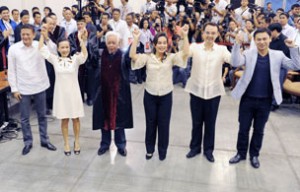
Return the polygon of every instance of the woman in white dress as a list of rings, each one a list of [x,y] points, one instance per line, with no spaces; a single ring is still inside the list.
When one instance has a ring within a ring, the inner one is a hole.
[[[73,122],[73,129],[75,138],[74,147],[74,154],[79,155],[80,153],[79,137],[80,127],[80,122],[79,118],[84,116],[83,104],[80,91],[78,80],[78,71],[79,65],[83,64],[86,60],[88,56],[87,50],[85,45],[87,37],[87,33],[86,29],[78,33],[78,38],[80,42],[81,49],[81,53],[70,56],[70,45],[67,39],[59,41],[57,45],[57,50],[60,56],[51,53],[48,49],[44,44],[44,42],[49,40],[46,29],[47,27],[43,25],[39,42],[39,48],[42,55],[47,60],[53,65],[55,72],[56,79],[54,89],[53,110],[53,114],[56,118],[61,119],[61,127],[62,133],[64,140],[64,152],[66,156],[71,155],[70,145],[68,139],[68,127],[69,119],[71,118]]]

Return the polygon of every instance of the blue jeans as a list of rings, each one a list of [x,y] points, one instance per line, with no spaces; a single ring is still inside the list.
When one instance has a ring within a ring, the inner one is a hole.
[[[268,119],[270,113],[270,109],[272,101],[272,98],[255,98],[251,97],[243,96],[240,102],[239,111],[239,123],[240,123],[238,136],[237,147],[238,153],[244,158],[246,158],[248,149],[249,141],[249,132],[253,121],[253,132],[250,145],[250,157],[259,156],[259,152],[261,148],[263,140],[264,130],[265,125]]]
[[[20,101],[21,124],[21,125],[23,136],[23,140],[25,145],[32,145],[33,140],[32,135],[32,133],[30,123],[30,117],[31,101],[32,97],[34,99],[35,107],[37,113],[38,119],[40,137],[40,141],[43,145],[49,142],[49,139],[47,134],[47,130],[46,109],[46,92],[45,91],[32,95],[21,95],[22,99]]]

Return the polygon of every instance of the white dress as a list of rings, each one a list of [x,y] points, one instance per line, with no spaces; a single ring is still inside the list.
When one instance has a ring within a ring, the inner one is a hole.
[[[79,65],[83,64],[86,60],[88,58],[81,53],[73,55],[71,58],[63,58],[53,54],[51,54],[45,45],[40,51],[43,57],[49,61],[53,65],[55,72],[54,99],[53,97],[53,116],[59,119],[70,118],[76,118],[84,116],[84,111],[78,79],[78,71]]]

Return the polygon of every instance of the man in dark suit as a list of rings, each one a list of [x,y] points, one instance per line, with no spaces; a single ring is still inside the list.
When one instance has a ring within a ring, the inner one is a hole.
[[[22,10],[20,14],[21,21],[17,26],[14,31],[15,37],[15,43],[19,42],[20,40],[21,42],[21,34],[20,34],[22,26],[29,23],[30,17],[29,11],[27,10]]]
[[[249,133],[252,123],[254,128],[251,140],[249,153],[251,165],[255,168],[260,168],[260,163],[258,159],[259,153],[262,146],[265,125],[268,119],[271,107],[272,99],[273,96],[279,105],[282,101],[282,95],[279,78],[280,74],[280,69],[283,68],[295,70],[300,69],[300,59],[299,48],[295,46],[294,42],[290,40],[286,40],[286,44],[290,49],[291,59],[285,56],[282,51],[268,49],[271,41],[271,32],[265,28],[261,29],[257,29],[254,35],[254,40],[257,48],[244,51],[242,55],[240,51],[240,45],[243,40],[242,36],[238,35],[232,50],[232,65],[235,67],[239,67],[245,64],[245,69],[243,75],[232,92],[232,96],[237,99],[241,98],[239,109],[239,129],[237,145],[237,154],[230,159],[229,163],[234,164],[246,159],[249,142]]]

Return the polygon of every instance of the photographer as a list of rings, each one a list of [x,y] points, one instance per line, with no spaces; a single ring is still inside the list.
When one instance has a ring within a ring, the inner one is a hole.
[[[249,0],[241,0],[241,7],[237,8],[235,11],[235,12],[238,16],[239,25],[243,27],[245,26],[245,21],[249,19],[251,19],[251,13],[249,11],[249,6],[248,8]]]
[[[176,17],[177,13],[177,8],[175,4],[174,4],[172,0],[166,0],[167,4],[166,3],[164,12],[166,24],[168,24],[168,22],[171,18]]]
[[[105,10],[100,4],[100,0],[88,0],[87,11],[90,12],[91,12],[92,16],[93,23],[95,24],[99,24],[100,22],[99,18],[101,17],[101,13],[104,13],[105,11]]]
[[[228,4],[225,0],[215,0],[214,2],[215,6],[212,9],[212,22],[217,24],[226,13],[226,8]]]

